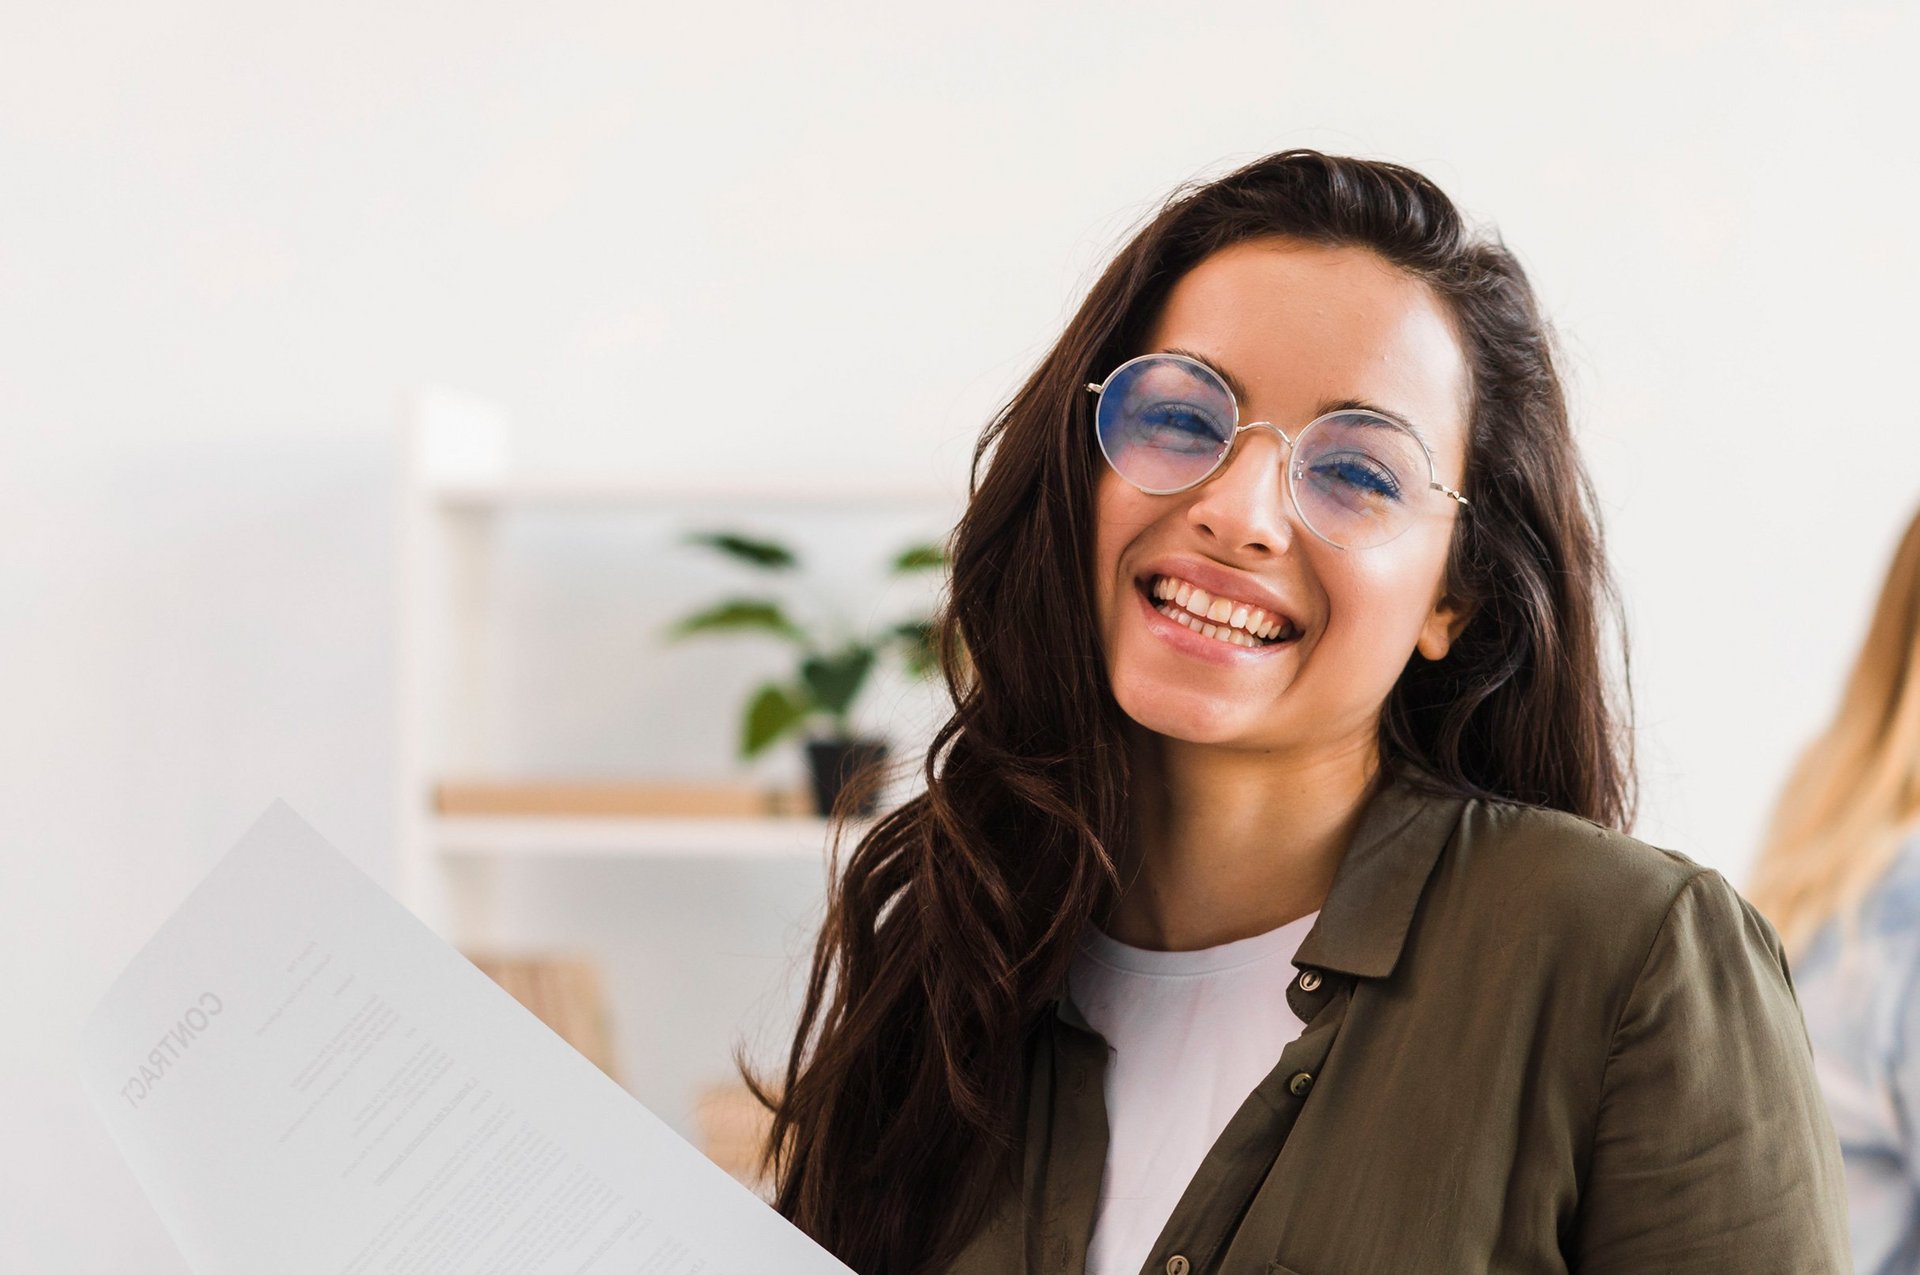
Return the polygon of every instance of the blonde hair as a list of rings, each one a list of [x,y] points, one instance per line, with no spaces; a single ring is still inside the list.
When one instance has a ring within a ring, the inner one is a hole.
[[[1900,542],[1838,710],[1828,727],[1808,746],[1790,774],[1756,864],[1749,896],[1776,928],[1790,956],[1799,954],[1827,921],[1838,918],[1845,938],[1855,935],[1860,904],[1892,864],[1907,836],[1920,827],[1920,517],[1917,513]]]

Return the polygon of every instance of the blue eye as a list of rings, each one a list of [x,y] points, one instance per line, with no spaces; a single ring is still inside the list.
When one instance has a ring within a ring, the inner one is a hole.
[[[1167,400],[1150,405],[1141,415],[1142,422],[1149,425],[1164,426],[1186,430],[1218,440],[1218,429],[1209,416],[1192,405],[1175,400]]]
[[[1398,501],[1402,498],[1401,486],[1389,468],[1376,459],[1362,453],[1346,452],[1324,456],[1315,462],[1311,472],[1318,479],[1330,486],[1365,497]]]
[[[1148,405],[1136,418],[1134,432],[1139,435],[1139,441],[1158,446],[1204,444],[1206,450],[1217,450],[1224,442],[1219,424],[1204,411],[1190,404],[1176,400],[1165,400]]]

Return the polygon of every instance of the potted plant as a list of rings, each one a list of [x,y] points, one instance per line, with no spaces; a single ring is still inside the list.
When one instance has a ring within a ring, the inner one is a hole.
[[[794,620],[776,598],[734,596],[671,624],[664,639],[673,642],[698,633],[757,633],[775,636],[796,648],[797,668],[792,680],[766,683],[751,694],[742,717],[739,756],[750,760],[787,735],[804,732],[817,809],[823,816],[831,813],[842,788],[863,771],[884,762],[888,743],[879,737],[855,737],[850,723],[851,709],[877,663],[891,652],[902,658],[909,676],[926,677],[937,669],[930,617],[903,620],[870,637],[852,632],[842,623],[831,637],[822,637]],[[767,573],[789,573],[798,569],[798,555],[781,543],[730,532],[704,532],[687,534],[683,542],[711,548],[746,566]],[[923,542],[896,554],[888,571],[897,577],[945,567],[941,545]],[[873,814],[876,794],[869,788],[852,812]]]

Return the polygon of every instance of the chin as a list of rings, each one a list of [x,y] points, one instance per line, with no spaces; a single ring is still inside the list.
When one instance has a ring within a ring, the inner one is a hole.
[[[1196,688],[1182,691],[1159,685],[1122,685],[1116,686],[1115,699],[1124,714],[1138,726],[1157,735],[1197,744],[1220,744],[1238,742],[1257,729],[1272,729],[1272,717],[1250,714],[1244,702],[1223,701],[1217,694],[1205,693]]]

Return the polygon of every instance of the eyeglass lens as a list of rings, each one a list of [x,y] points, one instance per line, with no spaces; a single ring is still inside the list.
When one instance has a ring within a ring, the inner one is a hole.
[[[1121,477],[1153,495],[1189,489],[1211,475],[1225,457],[1237,423],[1233,395],[1211,368],[1177,356],[1144,356],[1122,365],[1106,382],[1096,408],[1097,439],[1106,459]],[[1427,487],[1429,464],[1424,448],[1403,426],[1372,413],[1354,411],[1323,416],[1295,438],[1287,478],[1297,511],[1312,532],[1342,547],[1359,548],[1386,542],[1404,531],[1413,517],[1413,500]]]

